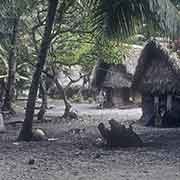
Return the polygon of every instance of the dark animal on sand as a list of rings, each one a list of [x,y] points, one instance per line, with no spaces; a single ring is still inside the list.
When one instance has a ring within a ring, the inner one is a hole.
[[[110,147],[138,147],[143,145],[143,143],[139,136],[134,132],[131,126],[130,125],[127,129],[125,126],[125,125],[120,124],[120,123],[113,119],[112,118],[109,122],[110,126],[110,129],[106,128],[104,124],[102,123],[101,122],[98,126],[98,128],[102,136],[106,142],[106,145]]]

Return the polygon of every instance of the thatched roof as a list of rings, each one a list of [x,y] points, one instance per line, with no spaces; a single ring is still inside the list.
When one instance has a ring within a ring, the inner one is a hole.
[[[97,62],[97,63],[94,70],[93,75],[92,83],[92,87],[97,88],[97,89],[111,87],[109,88],[114,88],[131,87],[132,77],[131,75],[127,73],[126,68],[124,65],[120,64],[114,65],[116,64],[109,64],[102,62]]]
[[[155,94],[162,94],[171,93],[180,94],[180,61],[176,56],[172,57],[169,52],[160,45],[157,41],[153,40],[152,40],[147,43],[140,56],[138,60],[138,65],[137,65],[133,80],[133,84],[132,85],[134,89],[137,89],[141,91],[141,92]]]

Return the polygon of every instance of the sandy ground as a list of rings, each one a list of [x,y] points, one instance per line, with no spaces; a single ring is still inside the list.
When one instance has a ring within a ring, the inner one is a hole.
[[[125,110],[112,109],[110,110],[99,110],[95,109],[95,105],[82,104],[74,105],[74,108],[79,112],[79,120],[68,121],[62,120],[57,117],[63,114],[63,107],[58,101],[50,103],[53,105],[53,109],[49,110],[47,114],[48,118],[52,117],[50,122],[44,123],[34,123],[34,127],[41,127],[45,129],[49,137],[59,138],[54,141],[35,142],[27,143],[28,142],[15,143],[20,129],[21,125],[14,126],[10,125],[7,126],[7,132],[0,135],[0,179],[3,180],[118,180],[180,180],[180,128],[166,129],[148,128],[138,124],[133,125],[134,129],[140,136],[146,145],[144,147],[134,148],[123,148],[109,149],[96,146],[96,139],[101,136],[95,126],[100,122],[106,122],[112,117],[119,121],[127,124],[140,118],[141,114],[141,108]],[[23,108],[19,105],[17,116],[10,120],[19,119],[23,119]],[[32,159],[36,160],[31,166],[28,161]],[[78,129],[82,130],[77,134],[73,129]]]

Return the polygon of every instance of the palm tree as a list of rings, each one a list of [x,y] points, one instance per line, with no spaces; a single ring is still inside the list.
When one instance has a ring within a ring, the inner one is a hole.
[[[136,32],[137,29],[144,24],[148,24],[157,25],[164,33],[173,38],[180,35],[180,16],[178,15],[178,11],[174,3],[176,3],[176,0],[97,0],[94,7],[94,29],[101,33],[105,33],[109,37],[114,39],[125,38]]]

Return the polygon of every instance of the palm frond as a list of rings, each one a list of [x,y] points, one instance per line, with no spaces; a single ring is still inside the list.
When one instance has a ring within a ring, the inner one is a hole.
[[[151,0],[150,3],[150,9],[154,15],[154,19],[157,24],[158,22],[159,27],[168,35],[172,37],[172,38],[179,37],[180,33],[180,16],[178,11],[175,5],[169,0],[156,0],[153,2],[154,0]]]
[[[136,32],[137,28],[144,23],[149,24],[157,24],[160,29],[172,36],[179,35],[180,18],[177,10],[170,0],[97,0],[94,6],[93,13],[94,11],[94,20],[93,22],[94,28],[97,32],[101,33],[103,32],[111,38],[118,38],[116,37],[124,38]]]

